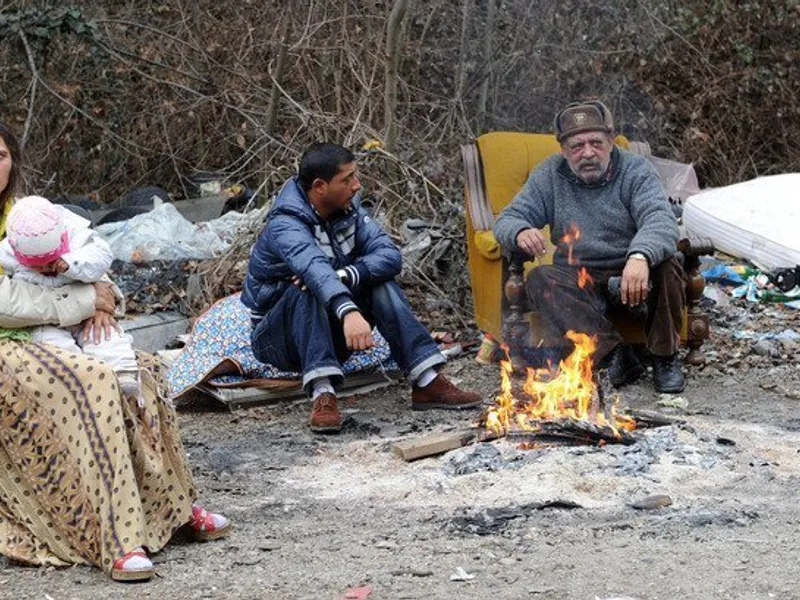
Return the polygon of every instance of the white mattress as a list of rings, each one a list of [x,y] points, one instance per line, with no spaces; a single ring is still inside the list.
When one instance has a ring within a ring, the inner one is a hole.
[[[800,265],[800,172],[763,177],[725,187],[705,190],[688,198],[684,204],[683,219],[685,228],[690,234],[710,238],[717,250],[748,260],[763,269],[770,269]]]

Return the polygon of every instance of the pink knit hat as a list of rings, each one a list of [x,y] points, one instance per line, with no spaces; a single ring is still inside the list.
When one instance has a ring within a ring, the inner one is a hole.
[[[47,199],[36,196],[27,196],[17,200],[9,214],[7,224],[7,237],[16,258],[24,266],[41,266],[51,263],[69,251],[69,239],[61,208],[50,203]]]

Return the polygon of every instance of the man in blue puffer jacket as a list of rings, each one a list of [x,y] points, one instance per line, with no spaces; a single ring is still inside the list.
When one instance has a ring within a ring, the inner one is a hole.
[[[462,409],[480,405],[479,395],[460,390],[436,371],[446,360],[425,328],[419,323],[394,278],[401,272],[401,252],[361,206],[354,154],[340,145],[321,143],[310,146],[301,159],[298,175],[286,182],[268,216],[268,222],[252,250],[241,300],[250,311],[254,327],[251,340],[255,358],[283,370],[303,372],[303,385],[314,400],[309,424],[314,432],[333,432],[341,430],[341,419],[334,390],[343,379],[341,364],[352,351],[368,349],[374,345],[371,327],[376,326],[389,344],[393,357],[406,374],[412,387],[412,409]]]

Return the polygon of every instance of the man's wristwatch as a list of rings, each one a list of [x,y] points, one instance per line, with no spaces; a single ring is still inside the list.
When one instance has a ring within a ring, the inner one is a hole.
[[[643,253],[639,252],[634,252],[629,255],[627,259],[642,260],[649,264],[649,260],[648,259]]]

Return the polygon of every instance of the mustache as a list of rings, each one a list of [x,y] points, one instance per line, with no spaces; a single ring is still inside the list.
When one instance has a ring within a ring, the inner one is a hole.
[[[577,167],[579,169],[586,167],[593,167],[598,169],[602,166],[600,160],[596,158],[590,158],[588,159],[582,159],[578,162]]]

